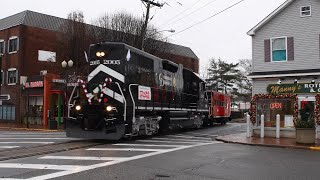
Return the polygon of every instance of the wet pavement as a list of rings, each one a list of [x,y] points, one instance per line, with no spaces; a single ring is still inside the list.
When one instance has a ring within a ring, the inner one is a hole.
[[[281,138],[277,139],[277,138],[266,137],[262,138],[258,137],[246,137],[246,133],[239,133],[235,134],[231,134],[217,137],[216,139],[223,142],[228,143],[244,144],[249,145],[264,146],[273,147],[290,148],[305,149],[316,150],[320,150],[320,140],[318,139],[317,139],[315,144],[300,144],[296,143],[296,139],[294,138]]]

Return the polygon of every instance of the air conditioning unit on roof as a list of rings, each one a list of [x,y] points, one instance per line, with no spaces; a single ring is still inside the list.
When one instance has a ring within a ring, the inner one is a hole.
[[[47,74],[47,70],[41,70],[40,73],[40,75],[46,75]]]

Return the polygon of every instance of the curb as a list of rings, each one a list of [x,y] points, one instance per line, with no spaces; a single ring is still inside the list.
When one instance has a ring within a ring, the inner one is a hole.
[[[247,143],[235,141],[227,140],[223,139],[223,137],[217,137],[216,140],[219,141],[226,143],[240,144],[243,145],[257,146],[268,147],[280,148],[297,149],[302,149],[316,151],[320,151],[320,146],[315,146],[317,147],[312,146],[308,147],[310,146],[304,146],[306,147],[300,146],[296,146],[282,145],[266,144],[261,144]]]
[[[63,132],[66,130],[57,130],[41,129],[25,128],[20,128],[4,127],[0,127],[0,130],[9,130],[24,131],[34,131],[49,132]]]

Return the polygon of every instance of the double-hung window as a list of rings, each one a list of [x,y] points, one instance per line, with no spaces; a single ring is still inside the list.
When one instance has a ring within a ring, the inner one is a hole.
[[[12,37],[10,37],[8,43],[8,53],[11,54],[9,53],[14,53],[18,51],[19,42],[18,39],[19,41],[18,37],[14,36]]]
[[[311,16],[311,6],[302,6],[300,9],[300,16],[302,17],[306,17]]]
[[[272,49],[271,53],[272,61],[275,62],[283,61],[287,61],[287,38],[285,37],[281,37],[283,38],[277,38],[271,39],[271,49]]]
[[[8,85],[14,85],[18,83],[17,81],[18,77],[18,72],[16,68],[11,68],[9,69],[8,70],[8,75],[7,79]]]
[[[5,51],[5,41],[2,39],[0,39],[0,55],[3,55]]]

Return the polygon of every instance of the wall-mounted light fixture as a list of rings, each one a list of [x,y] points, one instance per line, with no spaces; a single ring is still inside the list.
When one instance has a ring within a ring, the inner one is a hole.
[[[280,78],[277,83],[277,84],[281,84],[282,82]]]

